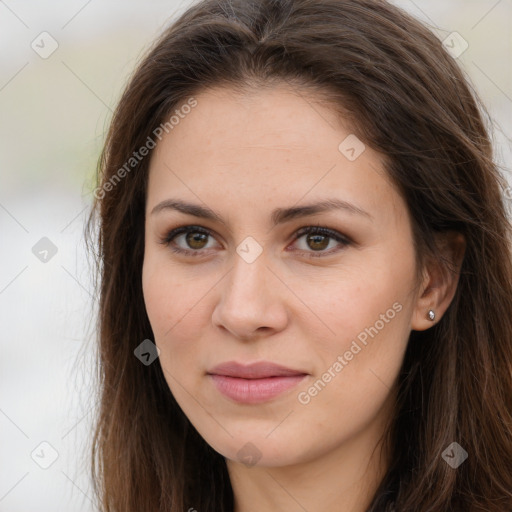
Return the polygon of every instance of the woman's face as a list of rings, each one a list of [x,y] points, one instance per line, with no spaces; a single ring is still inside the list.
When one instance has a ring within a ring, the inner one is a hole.
[[[357,439],[377,440],[392,409],[392,388],[400,368],[417,307],[416,270],[410,219],[404,202],[386,178],[381,157],[341,126],[332,109],[315,103],[306,93],[298,95],[284,85],[236,97],[230,89],[213,88],[195,97],[197,104],[158,143],[151,160],[147,199],[143,288],[147,311],[160,355],[159,361],[173,396],[196,429],[215,450],[231,460],[249,465],[282,466],[311,460],[355,443]],[[247,365],[264,361],[288,368],[290,373],[262,366],[259,373],[247,374],[214,368],[227,361]],[[191,225],[190,234],[180,232],[166,244],[170,231]],[[175,206],[179,203],[192,205],[196,209],[186,214]],[[329,202],[336,207],[301,209]],[[302,233],[306,227],[332,232]]]

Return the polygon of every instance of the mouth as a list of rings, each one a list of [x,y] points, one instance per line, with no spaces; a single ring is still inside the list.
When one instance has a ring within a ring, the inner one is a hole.
[[[248,365],[244,365],[234,362],[228,362],[217,366],[207,372],[207,376],[211,379],[217,390],[225,396],[238,403],[252,404],[266,402],[299,384],[309,374],[302,370],[296,370],[265,361]]]

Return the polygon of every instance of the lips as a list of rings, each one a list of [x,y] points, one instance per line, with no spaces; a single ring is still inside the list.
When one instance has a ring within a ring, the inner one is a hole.
[[[234,362],[227,362],[213,368],[207,374],[212,381],[218,391],[228,398],[237,403],[254,404],[268,401],[299,384],[308,374],[301,370],[296,370],[268,362],[261,362],[245,365]]]
[[[266,361],[254,363],[247,365],[243,365],[233,361],[231,361],[215,366],[214,368],[207,372],[208,374],[221,375],[229,377],[234,377],[248,379],[259,379],[273,377],[284,377],[291,376],[306,375],[307,372],[300,370],[296,370]]]

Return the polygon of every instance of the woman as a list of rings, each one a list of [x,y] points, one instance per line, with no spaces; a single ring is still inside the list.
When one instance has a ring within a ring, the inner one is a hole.
[[[205,0],[192,6],[162,35],[137,68],[116,109],[99,167],[99,182],[89,226],[98,218],[100,300],[99,341],[101,405],[92,446],[92,475],[102,511],[199,511],[308,510],[365,512],[512,511],[512,275],[509,224],[502,194],[505,184],[494,162],[489,138],[478,107],[459,68],[434,35],[400,9],[380,0],[329,0],[261,1]]]

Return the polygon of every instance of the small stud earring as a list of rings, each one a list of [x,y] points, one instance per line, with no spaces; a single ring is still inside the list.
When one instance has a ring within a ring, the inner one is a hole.
[[[434,321],[435,317],[435,313],[431,308],[428,312],[428,319],[432,321]]]

